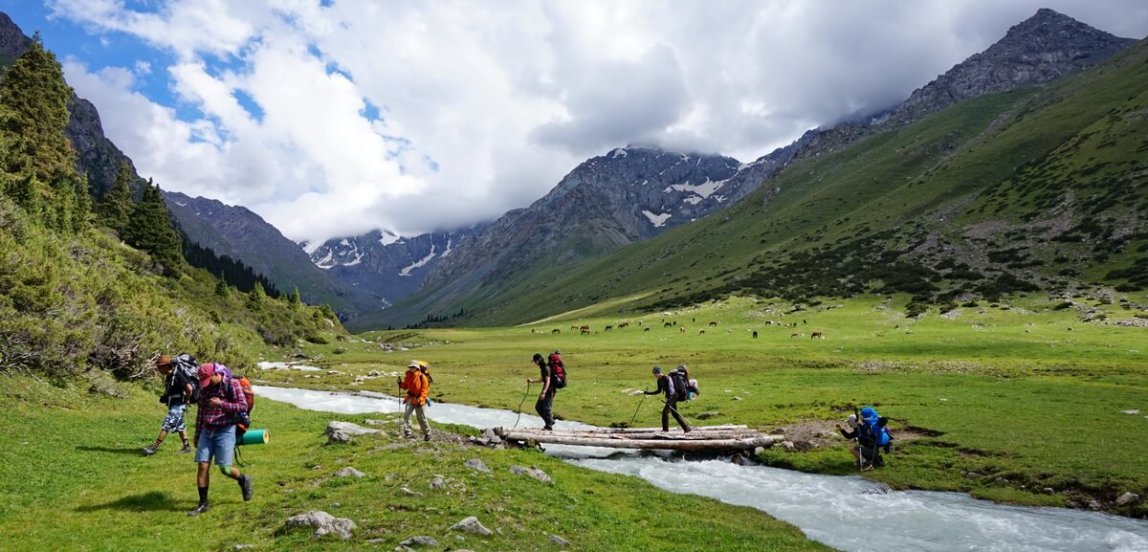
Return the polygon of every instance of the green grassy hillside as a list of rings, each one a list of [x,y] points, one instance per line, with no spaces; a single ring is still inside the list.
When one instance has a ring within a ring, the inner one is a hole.
[[[538,258],[535,272],[452,308],[465,307],[475,323],[517,323],[602,302],[630,298],[618,308],[658,309],[691,304],[737,292],[798,300],[869,293],[908,293],[914,297],[908,308],[917,311],[928,305],[949,306],[1033,290],[1114,295],[1148,288],[1144,269],[1148,260],[1148,141],[1148,43],[1142,41],[1099,68],[1039,89],[1026,89],[967,101],[901,130],[871,136],[835,153],[796,162],[756,192],[720,214],[570,268]]]

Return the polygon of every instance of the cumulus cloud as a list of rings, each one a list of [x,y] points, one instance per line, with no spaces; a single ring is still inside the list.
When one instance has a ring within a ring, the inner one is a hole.
[[[54,16],[81,25],[93,44],[123,36],[162,54],[111,63],[86,59],[83,48],[64,56],[68,82],[99,109],[108,136],[132,158],[140,172],[165,188],[250,207],[293,239],[314,241],[381,228],[411,234],[490,220],[539,199],[581,160],[627,144],[655,145],[685,151],[723,153],[748,162],[792,141],[809,128],[894,105],[916,88],[1002,37],[1008,28],[1046,6],[1123,37],[1148,35],[1148,6],[1140,0],[1035,0],[809,1],[707,0],[578,1],[438,2],[165,0],[133,4],[115,0],[46,0]],[[165,96],[145,82],[162,81]]]

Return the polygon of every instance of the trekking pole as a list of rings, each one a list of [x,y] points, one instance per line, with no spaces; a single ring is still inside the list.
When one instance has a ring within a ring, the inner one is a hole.
[[[512,429],[515,429],[517,426],[521,417],[522,410],[522,406],[523,406],[528,395],[529,397],[530,383],[528,379],[526,386],[526,391],[518,407],[518,412],[515,423]]]
[[[670,406],[668,401],[664,400],[663,399],[663,403],[673,412],[680,416],[692,425],[696,425],[696,421],[695,421],[688,417],[680,413],[677,409],[672,406]]]
[[[641,407],[643,402],[646,395],[644,392],[639,402],[638,406],[635,410],[634,414],[629,425],[632,426]]]
[[[864,466],[863,451],[861,445],[861,426],[862,428],[860,413],[856,406],[854,406],[854,412],[856,419],[857,426],[853,427],[856,436],[857,448],[857,453],[859,469],[860,472],[864,472]]]

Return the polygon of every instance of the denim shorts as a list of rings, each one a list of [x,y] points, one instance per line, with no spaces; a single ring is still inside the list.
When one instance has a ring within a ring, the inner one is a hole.
[[[235,425],[228,425],[223,428],[214,430],[204,430],[199,432],[195,457],[195,462],[209,462],[214,458],[215,463],[220,466],[225,467],[232,465],[235,443]]]
[[[161,431],[172,432],[182,432],[186,430],[184,420],[187,406],[183,404],[177,404],[169,407],[168,413],[163,420],[161,427]]]

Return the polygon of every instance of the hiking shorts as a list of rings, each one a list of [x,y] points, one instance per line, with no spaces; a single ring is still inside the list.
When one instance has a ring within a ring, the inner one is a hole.
[[[177,404],[169,407],[168,413],[163,420],[161,427],[161,431],[172,432],[182,432],[186,430],[184,420],[187,407],[183,404]]]
[[[198,463],[203,462],[209,462],[214,458],[215,463],[220,466],[225,467],[232,465],[235,443],[235,425],[229,425],[223,428],[214,430],[204,430],[199,432],[196,447],[195,461]]]

